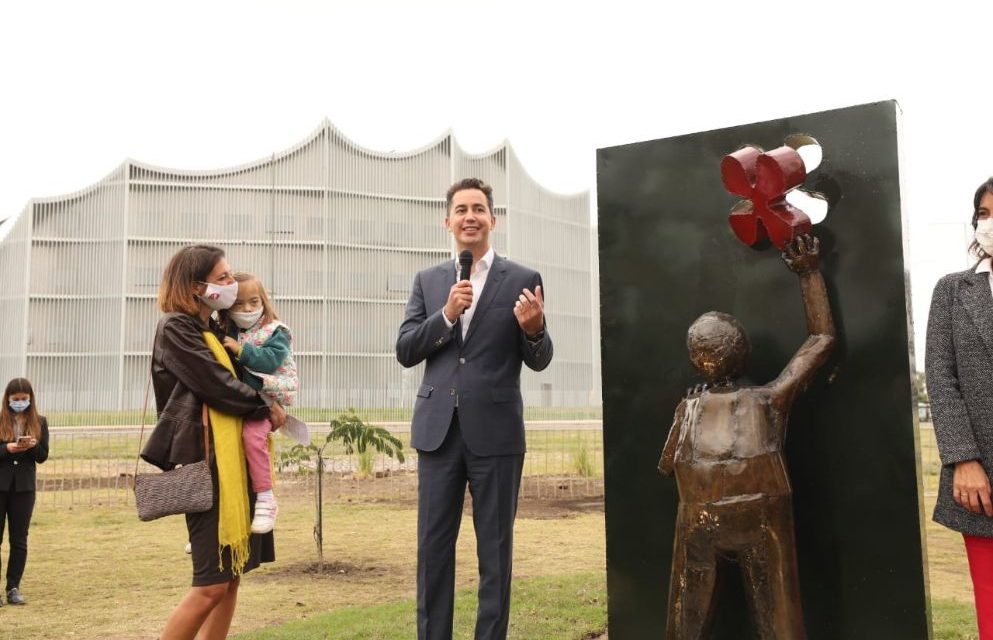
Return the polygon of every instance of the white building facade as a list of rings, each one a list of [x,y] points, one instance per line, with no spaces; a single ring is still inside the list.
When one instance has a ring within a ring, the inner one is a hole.
[[[407,153],[380,153],[357,146],[326,120],[307,140],[261,161],[217,171],[186,171],[160,168],[129,160],[97,184],[71,195],[32,200],[23,212],[0,226],[0,306],[4,311],[4,329],[0,334],[0,384],[17,375],[31,379],[48,412],[111,412],[141,408],[147,379],[152,338],[159,313],[155,301],[161,274],[170,256],[185,243],[206,242],[224,248],[234,269],[254,272],[271,292],[279,316],[291,327],[302,384],[299,407],[374,410],[383,418],[408,415],[423,367],[404,370],[394,359],[394,344],[415,272],[454,256],[452,241],[444,226],[446,188],[462,177],[478,177],[493,186],[497,224],[491,238],[496,252],[541,271],[547,292],[546,317],[556,348],[551,367],[539,374],[524,370],[522,389],[531,417],[583,417],[595,414],[600,404],[595,239],[591,230],[589,194],[559,195],[542,188],[528,176],[508,143],[479,156],[464,153],[450,133],[423,148]]]

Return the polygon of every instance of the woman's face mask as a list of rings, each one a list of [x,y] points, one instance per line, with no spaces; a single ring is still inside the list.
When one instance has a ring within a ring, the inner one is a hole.
[[[233,311],[228,314],[238,327],[242,329],[249,329],[257,323],[263,314],[263,309],[260,307],[259,309],[249,312],[237,312]]]
[[[230,308],[234,303],[237,297],[238,287],[238,282],[236,281],[228,285],[222,285],[211,283],[206,283],[206,289],[203,295],[199,296],[206,305],[213,310],[222,310]]]
[[[21,399],[17,400],[13,399],[9,399],[8,404],[11,410],[16,413],[20,413],[26,410],[30,405],[30,399]]]

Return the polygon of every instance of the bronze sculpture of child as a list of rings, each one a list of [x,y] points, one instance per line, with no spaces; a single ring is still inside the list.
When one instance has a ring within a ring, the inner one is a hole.
[[[687,342],[691,361],[709,383],[695,388],[680,402],[658,467],[663,474],[675,474],[680,499],[670,581],[667,640],[693,640],[707,636],[715,618],[713,598],[723,559],[740,564],[747,600],[758,637],[764,640],[804,640],[805,636],[799,590],[792,508],[792,492],[782,451],[792,401],[829,357],[835,344],[835,331],[825,284],[819,269],[819,242],[812,235],[802,235],[787,246],[781,258],[799,277],[809,336],[777,378],[764,386],[739,386],[736,381],[743,371],[750,352],[747,336],[737,321],[727,313],[707,312],[689,327]]]

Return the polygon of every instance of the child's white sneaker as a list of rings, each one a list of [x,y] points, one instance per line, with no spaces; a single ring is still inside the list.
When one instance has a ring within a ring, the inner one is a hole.
[[[257,499],[255,506],[255,512],[251,527],[251,533],[260,534],[268,533],[273,530],[276,518],[278,512],[278,508],[275,500]]]

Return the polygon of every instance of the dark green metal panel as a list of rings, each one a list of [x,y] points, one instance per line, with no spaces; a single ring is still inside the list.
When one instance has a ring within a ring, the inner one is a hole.
[[[737,199],[721,186],[720,158],[746,143],[775,148],[791,133],[809,133],[823,145],[824,161],[808,178],[805,187],[826,193],[832,205],[827,219],[813,228],[821,243],[822,265],[837,325],[839,344],[833,357],[794,405],[785,450],[792,478],[803,604],[808,635],[813,640],[910,640],[929,637],[921,531],[906,270],[900,201],[896,103],[885,102],[598,150],[598,172],[609,621],[611,640],[663,638],[677,496],[674,479],[661,477],[655,469],[679,399],[687,386],[700,381],[686,357],[685,336],[689,324],[705,310],[733,313],[749,333],[754,353],[746,377],[762,385],[775,377],[807,336],[797,278],[783,265],[776,250],[754,251],[736,240],[726,217]],[[736,579],[722,594],[719,638],[744,639],[749,623]]]

